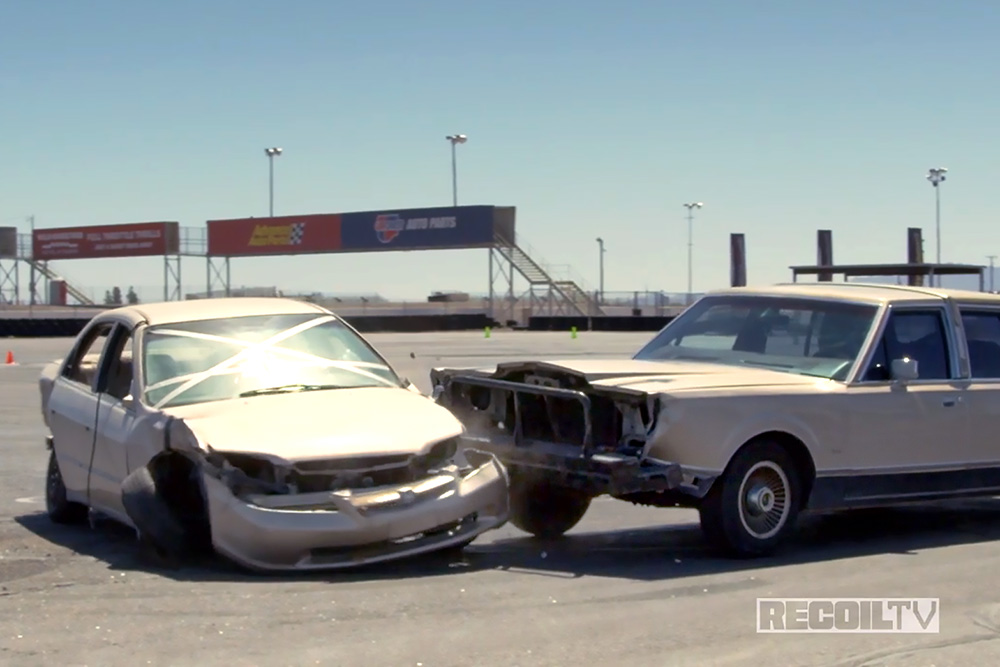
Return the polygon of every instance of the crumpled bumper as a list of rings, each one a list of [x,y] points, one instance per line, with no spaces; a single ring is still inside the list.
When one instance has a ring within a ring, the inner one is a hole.
[[[355,566],[420,554],[469,542],[481,533],[502,526],[508,519],[508,483],[505,468],[492,456],[485,464],[460,472],[455,466],[416,483],[351,492],[326,492],[291,495],[253,495],[238,499],[219,479],[204,476],[213,544],[219,553],[248,568],[260,570],[320,570]]]

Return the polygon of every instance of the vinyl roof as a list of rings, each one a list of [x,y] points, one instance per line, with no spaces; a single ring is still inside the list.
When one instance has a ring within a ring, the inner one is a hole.
[[[924,301],[936,299],[951,298],[962,301],[973,301],[1000,305],[1000,295],[976,291],[900,285],[886,285],[874,283],[850,282],[811,282],[809,283],[789,283],[756,287],[737,287],[714,291],[709,294],[731,294],[766,295],[831,299],[879,304],[891,301]]]

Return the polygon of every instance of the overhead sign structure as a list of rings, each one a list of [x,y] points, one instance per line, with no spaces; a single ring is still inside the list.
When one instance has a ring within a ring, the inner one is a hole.
[[[175,255],[179,253],[179,226],[177,222],[145,222],[108,225],[42,229],[35,229],[32,234],[32,259],[43,261],[62,259],[76,259]]]
[[[208,255],[226,257],[380,251],[391,250],[419,250],[490,247],[498,232],[513,240],[514,226],[513,207],[477,206],[443,207],[277,217],[213,220],[207,221]]]

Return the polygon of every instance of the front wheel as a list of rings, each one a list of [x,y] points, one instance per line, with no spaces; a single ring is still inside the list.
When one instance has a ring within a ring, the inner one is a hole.
[[[509,521],[520,530],[541,538],[554,538],[560,536],[575,526],[583,517],[589,507],[591,500],[590,496],[574,489],[555,484],[541,477],[519,471],[510,471],[510,510]]]
[[[743,557],[763,556],[773,552],[792,530],[802,503],[801,495],[802,483],[794,461],[785,449],[774,442],[760,441],[744,448],[733,458],[723,475],[717,480],[699,508],[703,533],[712,545],[732,555]]]

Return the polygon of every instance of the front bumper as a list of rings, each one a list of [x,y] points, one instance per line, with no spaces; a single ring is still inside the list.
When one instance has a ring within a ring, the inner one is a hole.
[[[329,492],[289,495],[261,495],[236,498],[220,480],[205,476],[213,544],[217,552],[246,567],[258,570],[314,570],[350,567],[420,554],[469,542],[483,532],[502,526],[508,518],[508,483],[505,469],[492,457],[485,464],[461,474],[456,467],[413,484],[373,489],[353,493]]]
[[[523,383],[472,375],[441,377],[432,374],[438,402],[452,411],[465,427],[460,446],[487,452],[495,456],[513,472],[519,469],[539,472],[563,485],[594,495],[607,494],[617,496],[649,492],[664,492],[679,489],[684,484],[681,466],[674,462],[660,461],[608,446],[597,446],[591,421],[591,399],[584,391]],[[523,435],[522,394],[577,402],[582,407],[583,423],[583,437],[580,443],[560,443],[529,438]],[[507,433],[492,425],[490,412],[498,396],[512,398],[514,420]],[[461,396],[462,391],[473,387],[488,390],[492,393],[490,407],[476,407],[468,396]]]
[[[536,441],[523,441],[516,444],[513,439],[495,435],[490,437],[463,436],[460,440],[463,447],[489,452],[501,460],[506,467],[512,470],[521,469],[542,472],[549,478],[557,481],[562,485],[596,495],[607,494],[616,496],[647,492],[663,492],[681,488],[683,484],[682,468],[677,463],[656,461],[614,452],[601,452],[583,453],[578,446]]]

